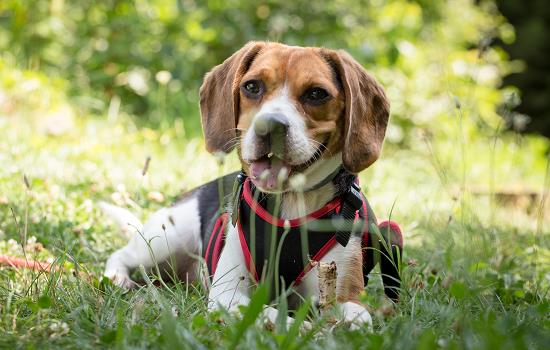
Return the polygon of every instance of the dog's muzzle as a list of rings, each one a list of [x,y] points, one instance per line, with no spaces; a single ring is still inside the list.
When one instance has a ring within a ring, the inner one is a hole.
[[[265,190],[274,190],[279,187],[284,180],[288,177],[290,171],[290,167],[285,160],[287,156],[287,141],[290,123],[288,119],[283,113],[263,113],[256,116],[252,127],[252,131],[255,139],[255,151],[254,158],[250,163],[250,175],[256,185]]]
[[[283,159],[285,150],[285,142],[287,135],[289,126],[289,122],[286,116],[280,113],[265,113],[256,117],[254,124],[254,131],[257,137],[261,139],[266,144],[269,151],[273,155]]]

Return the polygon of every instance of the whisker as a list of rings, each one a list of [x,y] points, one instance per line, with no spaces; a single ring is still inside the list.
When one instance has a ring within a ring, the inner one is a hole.
[[[246,131],[246,129],[240,128],[231,128],[226,130],[223,132],[238,131]]]
[[[228,146],[232,147],[237,145],[238,144],[239,144],[242,139],[242,136],[237,136],[233,138],[232,138],[226,142],[223,146],[224,148]]]
[[[308,142],[309,141],[325,149],[326,151],[327,147],[324,145],[325,144],[314,139],[308,138]]]
[[[317,145],[317,147],[312,157],[308,163],[309,164],[311,164],[321,158],[323,152],[328,149],[324,144],[316,140],[309,138],[307,140],[315,145]],[[329,151],[329,155],[333,155],[330,153]]]

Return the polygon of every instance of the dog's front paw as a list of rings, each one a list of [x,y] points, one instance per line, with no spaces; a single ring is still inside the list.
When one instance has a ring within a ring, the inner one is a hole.
[[[345,323],[350,325],[350,330],[359,330],[357,329],[367,328],[368,331],[372,331],[372,318],[368,310],[362,305],[358,303],[352,302],[344,302],[346,303],[339,304],[339,308],[342,313],[343,319],[341,320]]]
[[[269,330],[274,330],[276,327],[277,319],[279,316],[279,311],[272,307],[266,307],[260,315],[260,316],[257,320],[257,324],[264,327]],[[313,327],[309,321],[304,320],[300,325],[300,332],[306,332],[310,331]],[[292,317],[286,316],[285,326],[287,330],[297,321]]]
[[[115,286],[116,286],[123,289],[129,290],[134,288],[138,286],[137,283],[132,280],[128,274],[120,273],[115,273],[111,274],[105,274],[105,276],[109,278]]]

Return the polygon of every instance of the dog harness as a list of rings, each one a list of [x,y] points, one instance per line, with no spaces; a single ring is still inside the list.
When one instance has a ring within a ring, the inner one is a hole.
[[[354,221],[359,218],[364,219],[368,216],[365,203],[359,191],[350,195],[349,203],[345,196],[335,198],[318,210],[305,217],[289,220],[285,220],[273,217],[265,207],[268,201],[259,199],[255,201],[251,183],[248,178],[244,184],[242,198],[240,202],[237,226],[241,246],[248,269],[257,281],[268,272],[269,262],[275,259],[278,263],[275,274],[284,280],[285,286],[299,285],[303,277],[313,266],[314,262],[321,260],[331,248],[338,244],[346,246],[352,234],[351,230],[342,230],[334,231],[333,219]],[[366,246],[369,232],[361,227],[359,235],[363,232]],[[357,200],[350,196],[358,195]],[[353,189],[357,191],[358,187]]]
[[[265,276],[271,260],[278,262],[272,273],[282,279],[287,287],[292,284],[299,285],[303,277],[313,266],[314,262],[321,260],[331,248],[338,244],[346,246],[352,234],[362,237],[362,247],[367,247],[369,239],[368,223],[377,223],[366,198],[362,194],[355,177],[348,189],[330,201],[326,205],[305,217],[288,220],[277,218],[270,214],[276,205],[274,197],[255,190],[254,186],[246,175],[241,173],[237,175],[235,197],[232,221],[236,225],[242,250],[248,270],[258,282]],[[221,213],[214,225],[204,255],[210,275],[214,275],[224,242],[226,228],[229,223],[230,217],[228,213]]]

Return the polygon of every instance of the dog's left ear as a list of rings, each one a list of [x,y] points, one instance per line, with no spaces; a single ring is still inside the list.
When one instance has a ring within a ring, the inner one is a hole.
[[[382,87],[373,77],[368,74],[362,66],[344,51],[323,50],[322,53],[337,72],[345,94],[346,103],[344,128],[343,163],[345,168],[352,173],[357,173],[365,169],[377,160],[380,154],[389,117],[389,102]]]
[[[255,57],[264,45],[262,42],[250,42],[227,59],[221,64],[213,68],[205,77],[199,93],[200,97],[200,105],[202,125],[207,151],[212,152],[220,152],[229,153],[235,146],[236,128],[238,120],[239,108],[239,84],[242,77],[246,72]]]

